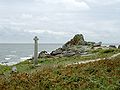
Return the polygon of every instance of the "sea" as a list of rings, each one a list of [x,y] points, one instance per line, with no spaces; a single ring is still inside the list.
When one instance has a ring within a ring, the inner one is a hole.
[[[23,61],[27,59],[31,59],[29,58],[33,57],[34,48],[34,44],[25,43],[27,44],[19,43],[20,44],[16,43],[12,44],[14,43],[9,44],[11,43],[7,44],[9,43],[5,44],[0,44],[0,64],[6,65],[10,65],[8,66],[16,64]],[[62,44],[39,44],[39,52],[44,51],[44,50],[48,52],[49,53],[54,50],[60,47],[62,47]]]

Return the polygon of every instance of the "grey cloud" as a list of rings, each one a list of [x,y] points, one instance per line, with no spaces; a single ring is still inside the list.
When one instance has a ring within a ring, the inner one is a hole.
[[[38,35],[40,39],[40,42],[48,42],[63,43],[65,42],[76,34],[78,33],[82,33],[84,34],[86,39],[90,41],[101,41],[109,43],[110,42],[120,42],[119,39],[120,37],[118,33],[120,32],[119,28],[120,28],[119,24],[120,24],[119,20],[120,16],[119,17],[120,11],[119,0],[109,1],[111,0],[0,0],[0,13],[1,11],[0,18],[0,42],[32,42],[32,38],[36,35]],[[39,29],[39,32],[35,31]],[[16,36],[16,38],[13,37]]]

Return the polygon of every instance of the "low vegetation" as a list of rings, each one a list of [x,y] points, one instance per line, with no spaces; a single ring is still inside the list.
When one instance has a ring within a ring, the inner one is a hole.
[[[120,90],[120,55],[116,57],[111,59],[112,60],[107,59],[107,57],[109,57],[116,53],[119,53],[120,51],[118,49],[102,50],[101,51],[100,49],[95,51],[95,50],[90,52],[91,54],[92,55],[84,56],[77,56],[77,55],[69,57],[63,57],[45,58],[39,59],[39,62],[40,66],[38,67],[34,67],[31,61],[30,63],[28,60],[15,65],[17,68],[18,73],[11,73],[11,70],[12,66],[6,66],[0,65],[0,90],[29,90],[27,89],[34,90]],[[106,58],[105,60],[102,60],[94,62],[83,64],[73,65],[65,66],[65,65],[77,62],[87,60],[96,59],[98,58]]]
[[[25,72],[19,73],[13,73],[8,77],[0,77],[0,90],[24,90],[22,89],[26,90],[30,89],[31,90],[68,90],[80,90],[78,89],[87,90],[120,90],[120,56],[119,56],[114,59],[108,60],[104,60],[88,63],[86,64],[70,65],[66,67],[61,66],[57,66],[56,68],[51,67],[47,67],[42,70],[36,69],[34,72],[30,73]]]

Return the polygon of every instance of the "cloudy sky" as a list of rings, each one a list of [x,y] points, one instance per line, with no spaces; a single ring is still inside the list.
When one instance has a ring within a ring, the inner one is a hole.
[[[0,43],[16,43],[14,42],[21,43],[29,43],[33,42],[33,37],[37,35],[39,38],[41,43],[63,43],[67,41],[71,38],[76,34],[82,33],[87,41],[97,41],[95,42],[101,41],[105,43],[120,43],[120,0],[0,0]]]

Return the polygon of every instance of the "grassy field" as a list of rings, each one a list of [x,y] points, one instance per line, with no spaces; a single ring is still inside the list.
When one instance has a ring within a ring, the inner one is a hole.
[[[57,57],[51,58],[47,58],[39,59],[39,62],[40,66],[38,67],[34,67],[32,63],[33,62],[25,61],[20,63],[16,65],[18,72],[16,73],[11,73],[11,67],[13,66],[6,66],[0,65],[0,90],[26,90],[30,89],[31,90],[120,90],[120,55],[113,59],[109,60],[108,59],[94,62],[89,63],[85,64],[75,65],[70,65],[66,67],[64,66],[71,63],[75,63],[75,62],[87,60],[99,58],[104,58],[109,57],[116,53],[119,53],[119,50],[95,50],[97,51],[92,51],[93,55],[89,56],[81,56],[63,57],[59,58]]]

